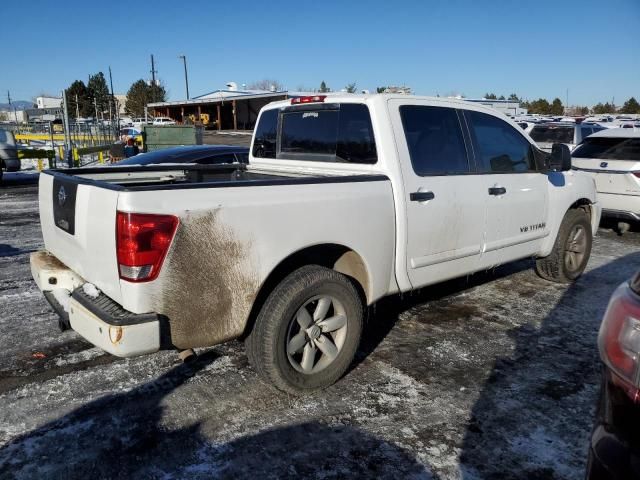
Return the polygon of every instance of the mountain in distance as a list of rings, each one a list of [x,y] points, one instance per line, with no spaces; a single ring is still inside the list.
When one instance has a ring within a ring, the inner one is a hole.
[[[12,111],[14,107],[17,110],[22,110],[27,109],[34,108],[34,103],[30,101],[16,100],[18,101],[12,101],[11,106],[7,103],[0,103],[0,111]]]

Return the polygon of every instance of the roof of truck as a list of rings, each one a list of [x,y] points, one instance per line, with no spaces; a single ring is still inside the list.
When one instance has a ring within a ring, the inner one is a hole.
[[[342,92],[333,92],[321,93],[308,94],[307,97],[320,96],[326,97],[325,103],[337,103],[341,102],[354,103],[364,103],[368,100],[384,98],[388,99],[433,101],[446,104],[455,105],[462,105],[480,110],[488,110],[495,113],[496,110],[478,103],[456,98],[445,97],[423,96],[411,95],[396,93],[385,93],[353,94]],[[293,99],[302,97],[295,97],[289,99],[277,101],[268,104],[265,108],[269,109],[274,108],[291,105]]]

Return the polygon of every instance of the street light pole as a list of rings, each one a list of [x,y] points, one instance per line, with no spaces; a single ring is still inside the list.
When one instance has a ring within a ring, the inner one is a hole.
[[[186,97],[188,101],[189,99],[189,90],[188,81],[187,70],[186,57],[185,55],[181,55],[177,58],[179,58],[183,60],[184,70],[185,79],[186,91]]]

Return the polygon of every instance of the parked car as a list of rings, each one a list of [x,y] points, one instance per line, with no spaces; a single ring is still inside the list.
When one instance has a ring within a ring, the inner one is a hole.
[[[248,159],[249,147],[218,145],[194,145],[192,146],[181,146],[163,149],[145,153],[142,153],[119,162],[113,165],[145,165],[175,163],[191,163],[208,165],[212,164],[235,163],[247,163]]]
[[[619,231],[626,231],[630,226],[628,222],[640,222],[640,130],[616,128],[603,130],[588,137],[572,153],[574,167],[595,178],[599,201],[603,210],[603,216],[619,220]]]
[[[591,123],[584,123],[548,122],[550,123],[537,124],[530,130],[529,134],[542,150],[551,152],[551,148],[554,143],[562,143],[568,146],[572,150],[588,136],[605,128],[601,126]]]
[[[153,120],[152,125],[158,126],[158,125],[162,126],[163,125],[175,125],[176,123],[174,120],[168,117],[155,117]]]
[[[143,117],[139,118],[133,118],[131,122],[131,126],[139,130],[142,130],[145,125],[151,125],[152,123],[152,118],[149,118],[148,120]]]
[[[604,366],[595,424],[591,437],[586,476],[587,480],[623,480],[640,478],[640,284],[640,271],[633,279],[620,285],[611,298],[600,328],[598,339],[600,356]]]
[[[0,182],[2,179],[4,171],[12,172],[20,170],[20,161],[17,154],[17,148],[15,138],[12,132],[8,130],[0,129]]]
[[[568,147],[556,144],[550,154],[540,151],[519,126],[496,110],[461,100],[401,95],[343,95],[316,95],[271,103],[261,109],[253,135],[248,165],[166,165],[95,168],[61,171],[45,170],[40,176],[40,220],[46,250],[32,254],[30,267],[37,285],[58,311],[67,310],[71,327],[90,342],[115,355],[127,357],[169,348],[186,349],[209,346],[237,338],[244,339],[249,359],[261,376],[283,390],[296,393],[324,388],[338,380],[350,366],[360,342],[365,309],[387,295],[405,292],[524,258],[535,257],[538,275],[554,282],[571,282],[583,274],[601,215],[592,178],[572,170]],[[75,209],[75,197],[83,199],[82,208]]]

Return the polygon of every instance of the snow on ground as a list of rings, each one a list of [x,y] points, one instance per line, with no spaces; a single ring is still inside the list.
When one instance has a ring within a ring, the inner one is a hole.
[[[574,479],[583,475],[598,386],[600,366],[595,342],[600,319],[612,290],[640,266],[640,234],[632,232],[621,238],[604,229],[596,240],[589,269],[579,281],[569,287],[547,283],[531,272],[532,261],[523,261],[404,297],[386,299],[377,305],[354,366],[345,378],[329,389],[302,398],[286,395],[261,382],[248,364],[241,345],[235,342],[200,351],[197,363],[183,366],[172,351],[131,359],[117,359],[88,344],[72,331],[58,332],[56,317],[30,278],[28,255],[43,245],[38,223],[36,186],[15,182],[0,188],[0,448],[0,478],[273,478]]]

